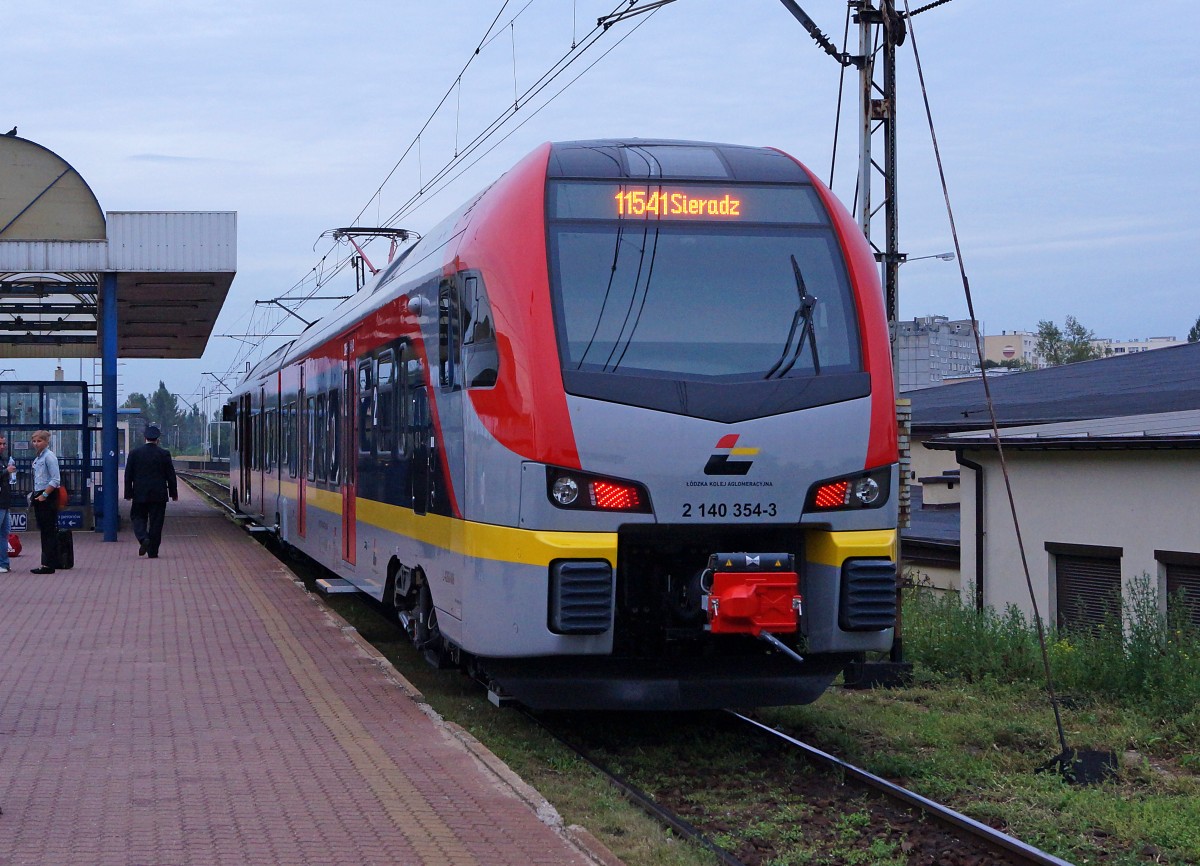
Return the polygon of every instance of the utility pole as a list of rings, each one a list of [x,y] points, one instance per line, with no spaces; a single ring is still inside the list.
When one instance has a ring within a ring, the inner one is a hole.
[[[896,50],[906,38],[905,18],[896,11],[894,0],[848,0],[859,32],[859,55],[841,54],[794,0],[780,0],[821,48],[845,67],[856,66],[860,75],[860,139],[857,208],[857,220],[881,267],[885,307],[889,333],[899,436],[898,529],[910,524],[909,480],[911,460],[909,448],[910,412],[907,400],[899,399],[899,267],[907,257],[899,251],[896,145]],[[853,662],[845,671],[846,681],[861,687],[898,684],[911,678],[911,665],[903,661],[902,582],[898,573],[896,595],[897,616],[890,662]],[[876,173],[883,177],[882,204],[877,207],[872,198],[872,184]],[[882,235],[871,230],[881,208],[883,212]],[[896,559],[898,572],[903,566],[897,548]],[[874,238],[883,236],[883,247]]]
[[[886,317],[888,323],[899,436],[898,499],[898,530],[909,525],[911,511],[909,481],[911,461],[910,444],[911,414],[908,401],[899,398],[899,269],[906,257],[899,249],[896,143],[897,139],[896,49],[906,40],[905,20],[895,9],[894,0],[852,0],[851,7],[857,9],[855,20],[859,27],[861,120],[859,178],[859,224],[881,266]],[[876,685],[902,682],[911,676],[911,665],[904,661],[902,615],[902,562],[897,549],[896,624],[889,665],[875,663],[875,671],[862,670],[864,680]],[[883,179],[883,248],[871,233],[879,208],[874,205],[871,194],[873,176],[878,173]],[[882,167],[873,154],[881,151]]]
[[[894,0],[854,0],[850,6],[857,9],[855,20],[859,28],[860,64],[860,121],[859,200],[858,215],[860,228],[874,249],[876,260],[881,263],[886,315],[890,333],[895,391],[899,394],[898,339],[899,305],[899,267],[906,258],[899,250],[896,148],[896,48],[904,42],[906,31],[903,17],[895,11]],[[872,225],[878,214],[872,196],[872,179],[878,173],[883,181],[883,248],[873,238]],[[882,166],[874,159],[876,151],[881,152]]]

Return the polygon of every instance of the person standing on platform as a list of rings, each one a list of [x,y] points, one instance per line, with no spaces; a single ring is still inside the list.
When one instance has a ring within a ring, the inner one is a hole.
[[[0,466],[6,465],[5,471],[0,471],[0,573],[8,573],[10,569],[10,562],[8,550],[8,540],[11,529],[9,514],[12,491],[12,479],[16,472],[15,464],[7,452],[7,443],[4,435],[0,433]]]
[[[32,465],[33,477],[33,488],[30,499],[39,530],[41,542],[41,567],[32,569],[33,574],[52,574],[59,566],[58,517],[57,491],[61,484],[59,461],[50,447],[50,433],[45,430],[37,430],[31,436],[31,443],[37,453]]]
[[[130,516],[134,532],[139,544],[139,556],[145,555],[151,558],[158,558],[167,500],[178,501],[177,480],[170,452],[157,446],[161,431],[157,425],[150,424],[144,430],[145,444],[133,450],[126,461],[124,481],[124,499],[132,501]]]

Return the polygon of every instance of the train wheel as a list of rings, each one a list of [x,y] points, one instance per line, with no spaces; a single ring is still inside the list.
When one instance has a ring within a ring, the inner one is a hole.
[[[453,664],[438,626],[436,609],[432,601],[432,596],[427,583],[422,581],[418,590],[417,616],[415,622],[415,644],[428,663],[439,669],[448,668]]]

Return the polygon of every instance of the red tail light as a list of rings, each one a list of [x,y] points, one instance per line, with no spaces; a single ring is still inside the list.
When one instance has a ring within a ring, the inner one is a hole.
[[[607,477],[572,469],[562,469],[551,466],[547,468],[547,496],[555,507],[566,509],[638,513],[652,513],[649,493],[644,485],[631,481]]]
[[[846,479],[822,485],[816,492],[814,500],[817,508],[832,508],[841,506],[846,504],[846,495],[850,484]]]
[[[630,510],[637,509],[641,504],[639,493],[635,486],[597,480],[590,483],[590,494],[592,505],[602,510]]]

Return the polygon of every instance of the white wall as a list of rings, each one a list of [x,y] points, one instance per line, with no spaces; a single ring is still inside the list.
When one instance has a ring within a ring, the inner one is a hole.
[[[1051,557],[1045,546],[1047,542],[1122,548],[1121,569],[1123,587],[1145,574],[1157,581],[1160,571],[1154,550],[1200,553],[1200,450],[1016,451],[1011,449],[1005,452],[1032,583],[1044,622],[1053,623],[1058,615],[1053,603]],[[984,466],[984,603],[1002,611],[1010,603],[1031,616],[1032,610],[1003,479],[995,451],[966,451],[965,457]],[[975,471],[961,467],[961,570],[964,593],[974,592],[976,563]]]

